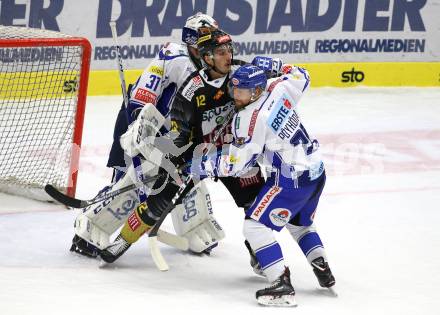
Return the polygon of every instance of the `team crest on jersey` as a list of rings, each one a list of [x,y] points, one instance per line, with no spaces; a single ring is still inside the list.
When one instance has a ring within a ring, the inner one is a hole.
[[[276,226],[281,227],[285,226],[289,221],[291,216],[291,212],[287,209],[283,208],[277,208],[272,210],[269,214],[269,218],[272,223]]]
[[[189,101],[191,101],[195,93],[195,91],[204,86],[203,82],[200,76],[198,74],[197,76],[191,79],[185,87],[182,92],[182,95]]]

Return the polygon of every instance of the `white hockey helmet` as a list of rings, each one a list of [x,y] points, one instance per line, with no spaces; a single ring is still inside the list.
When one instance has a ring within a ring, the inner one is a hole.
[[[218,28],[218,24],[216,20],[215,20],[209,15],[199,12],[194,15],[189,17],[186,21],[185,25],[182,30],[182,41],[188,45],[195,47],[197,47],[198,33],[198,29],[204,26],[209,27],[213,27]]]

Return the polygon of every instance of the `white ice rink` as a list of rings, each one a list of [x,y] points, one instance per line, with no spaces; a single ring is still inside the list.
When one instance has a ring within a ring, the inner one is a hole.
[[[290,267],[299,306],[294,309],[266,308],[258,306],[254,298],[255,291],[267,285],[266,281],[253,273],[248,262],[248,255],[243,243],[242,229],[243,215],[221,184],[210,183],[215,215],[226,231],[227,238],[208,256],[197,256],[162,245],[162,252],[171,267],[165,274],[156,269],[148,251],[146,239],[140,239],[112,268],[98,269],[98,261],[76,256],[68,251],[73,235],[73,222],[77,212],[66,211],[63,207],[0,194],[0,314],[104,314],[311,314],[316,315],[371,314],[440,314],[440,115],[440,88],[369,88],[341,89],[312,89],[303,99],[301,111],[306,128],[320,140],[327,168],[328,179],[316,216],[317,227],[328,253],[330,264],[336,278],[337,298],[329,296],[325,290],[319,289],[316,279],[298,247],[284,230],[278,235],[287,263]],[[88,97],[77,197],[91,198],[108,181],[111,172],[104,167],[111,142],[113,123],[120,105],[120,97]],[[171,221],[165,221],[164,228],[172,230]]]

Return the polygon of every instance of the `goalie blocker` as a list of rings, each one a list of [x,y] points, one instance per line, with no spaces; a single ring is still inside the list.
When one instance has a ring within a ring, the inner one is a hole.
[[[101,250],[107,247],[110,243],[110,238],[123,224],[139,203],[136,191],[129,191],[84,209],[83,213],[79,214],[75,221],[75,236],[72,250],[87,256],[96,256],[92,247],[78,239],[78,237],[91,244]],[[224,231],[214,217],[209,193],[204,182],[201,182],[187,194],[182,203],[176,206],[172,213],[172,221],[177,234],[188,240],[190,250],[196,253],[200,253],[216,246],[218,242],[225,237]],[[160,163],[170,174],[176,175],[174,165],[165,163],[169,160],[163,159],[163,153],[155,146],[151,144],[157,132],[165,122],[164,118],[152,104],[147,104],[141,111],[138,118],[121,138],[121,145],[130,156],[141,153],[145,157],[149,157],[148,161],[144,160],[141,166],[146,178],[157,175]],[[134,183],[136,179],[134,170],[131,165],[117,182],[105,188],[101,193],[108,193]],[[159,235],[159,240],[181,249],[186,249],[173,242],[168,242],[163,230]],[[153,183],[148,188],[151,193]],[[149,214],[154,218],[154,214]]]

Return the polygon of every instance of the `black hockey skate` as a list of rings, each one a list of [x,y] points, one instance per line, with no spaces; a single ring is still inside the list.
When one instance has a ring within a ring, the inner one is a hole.
[[[101,251],[100,256],[105,263],[112,263],[127,251],[131,244],[126,241],[121,235],[118,235],[114,242],[107,247],[103,250]]]
[[[335,279],[333,275],[327,262],[326,263],[323,257],[319,257],[315,259],[311,262],[311,264],[314,272],[319,282],[320,286],[325,288],[329,288],[335,285]]]
[[[72,244],[70,250],[71,251],[79,254],[86,257],[95,258],[100,254],[100,250],[96,247],[88,242],[77,235],[74,235],[74,237],[72,240]]]
[[[295,295],[295,291],[291,283],[290,278],[290,271],[288,267],[286,267],[284,273],[276,280],[271,284],[271,286],[256,292],[256,298],[258,303],[262,305],[273,306],[285,306],[289,307],[296,306]]]
[[[253,269],[253,270],[257,275],[265,277],[265,276],[264,272],[259,263],[254,252],[251,247],[248,241],[246,240],[244,241],[245,245],[249,252],[250,256],[250,264]]]

